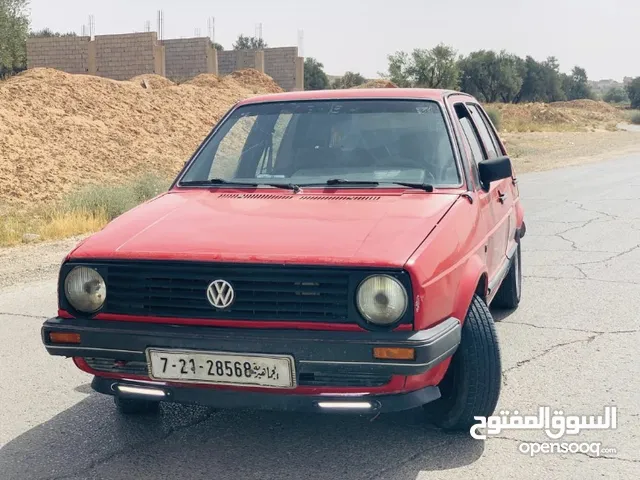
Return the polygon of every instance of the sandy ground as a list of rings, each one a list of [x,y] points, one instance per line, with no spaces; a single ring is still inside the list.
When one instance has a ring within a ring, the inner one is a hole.
[[[65,240],[5,248],[0,248],[0,289],[21,282],[36,281],[44,277],[55,275],[64,258],[83,237],[76,237]]]
[[[640,131],[619,131],[615,132],[600,131],[596,132],[544,132],[522,133],[506,133],[501,135],[506,144],[507,150],[513,161],[516,171],[520,173],[548,170],[568,166],[589,163],[603,160],[607,158],[617,157],[640,152]]]

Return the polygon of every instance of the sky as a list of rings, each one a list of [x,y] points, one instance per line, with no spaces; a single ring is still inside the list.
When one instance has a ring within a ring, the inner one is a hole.
[[[90,14],[95,18],[96,34],[125,33],[144,30],[147,20],[155,31],[158,10],[164,10],[165,38],[193,37],[197,29],[207,37],[209,17],[215,17],[215,40],[229,50],[238,34],[255,35],[257,24],[261,23],[264,40],[271,46],[298,46],[298,31],[303,30],[302,55],[320,60],[329,75],[340,75],[347,71],[356,71],[371,79],[387,69],[387,55],[399,51],[410,51],[415,48],[430,48],[441,42],[454,47],[460,55],[481,49],[505,50],[523,56],[530,55],[539,60],[553,55],[559,60],[561,71],[569,72],[575,64],[585,68],[591,80],[610,79],[621,81],[624,76],[640,76],[640,0],[325,0],[319,1],[293,0],[30,0],[32,29],[49,28],[56,31],[73,31],[80,33]]]

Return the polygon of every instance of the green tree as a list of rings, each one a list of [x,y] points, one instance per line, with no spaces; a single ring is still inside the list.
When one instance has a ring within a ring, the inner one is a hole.
[[[245,36],[240,34],[237,39],[233,46],[233,50],[257,50],[267,48],[267,44],[262,38]]]
[[[632,108],[640,108],[640,77],[635,77],[631,82],[626,85],[626,89]]]
[[[563,89],[563,80],[560,74],[557,59],[554,57],[549,57],[543,62],[539,62],[527,55],[524,64],[524,70],[523,83],[520,91],[513,100],[516,102],[552,102],[566,99]]]
[[[618,87],[612,87],[604,94],[603,99],[605,102],[612,103],[620,103],[627,102],[629,99],[625,90],[625,89]]]
[[[29,30],[29,20],[27,10],[29,0],[0,0],[0,77],[9,74],[16,73],[26,68],[26,40]]]
[[[406,52],[400,51],[387,56],[388,62],[388,73],[381,75],[386,77],[399,87],[408,87],[412,86],[409,70],[410,59],[409,56]]]
[[[30,37],[75,37],[78,35],[74,32],[69,32],[65,33],[55,32],[48,28],[44,28],[44,29],[36,31],[31,31],[29,34]]]
[[[363,84],[366,82],[366,78],[359,73],[355,73],[350,71],[347,72],[341,77],[335,80],[334,81],[332,87],[336,89],[347,89],[355,87]]]
[[[460,59],[459,66],[461,72],[460,81],[460,87],[462,91],[473,95],[481,101],[486,102],[512,102],[522,87],[525,68],[523,59],[503,51],[498,54],[493,51],[480,50]]]
[[[568,100],[582,99],[595,97],[589,85],[586,70],[578,66],[575,66],[572,71],[571,75],[563,75],[562,80],[563,90],[565,95]]]
[[[559,70],[559,63],[554,56],[549,57],[542,63],[547,92],[548,102],[565,100],[566,96],[562,88],[562,79]]]
[[[454,89],[458,88],[459,72],[456,50],[442,43],[431,49],[416,49],[409,55],[405,52],[398,52],[388,56],[388,72],[385,76],[400,87],[418,87],[431,88]]]
[[[212,46],[218,51],[224,51],[224,47],[220,43],[212,42]]]
[[[304,80],[305,90],[321,90],[328,89],[330,82],[324,70],[324,65],[311,57],[306,57],[304,65]]]

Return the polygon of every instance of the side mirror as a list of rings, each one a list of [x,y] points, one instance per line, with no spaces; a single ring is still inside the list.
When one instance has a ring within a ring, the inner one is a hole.
[[[485,160],[478,164],[480,179],[483,185],[488,189],[491,182],[511,177],[513,176],[512,166],[510,158],[507,155],[493,159]]]

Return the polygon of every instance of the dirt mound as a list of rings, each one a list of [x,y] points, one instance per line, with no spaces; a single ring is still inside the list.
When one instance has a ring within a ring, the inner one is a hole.
[[[363,84],[352,88],[397,88],[397,86],[392,82],[388,80],[382,79],[376,79],[367,82]]]
[[[592,112],[597,112],[605,114],[611,114],[616,115],[620,112],[617,108],[605,102],[586,99],[582,99],[578,100],[566,101],[558,102],[554,102],[549,105],[552,107],[585,110]]]
[[[554,102],[549,104],[541,103],[511,104],[491,104],[486,107],[498,110],[502,113],[502,130],[516,132],[541,131],[583,131],[597,129],[614,129],[616,123],[622,121],[622,115],[619,110],[603,102],[584,100]]]
[[[206,88],[218,88],[222,87],[227,88],[228,86],[228,82],[224,82],[222,77],[218,76],[214,74],[200,74],[194,78],[182,84],[185,85],[191,85]]]
[[[159,75],[153,74],[147,74],[143,75],[139,75],[129,80],[132,82],[138,84],[144,88],[157,89],[165,88],[170,87],[175,85],[172,81],[166,78]]]
[[[259,89],[261,93],[278,93],[283,91],[276,82],[269,76],[254,69],[246,69],[231,73],[229,77],[234,79],[237,83],[246,88],[251,89]]]
[[[253,73],[219,78],[209,75],[181,85],[173,86],[150,75],[151,89],[141,88],[139,81],[116,81],[88,75],[73,75],[50,69],[33,69],[0,83],[0,203],[25,204],[57,200],[82,184],[119,182],[145,171],[176,173],[223,114],[237,101],[261,93],[270,93],[276,90],[266,75],[262,75],[254,86],[249,79],[258,77]],[[243,78],[243,86],[238,82],[237,77]]]
[[[212,74],[200,74],[191,80],[184,83],[184,85],[191,85],[204,88],[212,88],[232,90],[240,88],[244,88],[254,93],[279,93],[283,91],[281,87],[269,76],[253,69],[247,69],[234,72],[227,76],[219,76]]]

